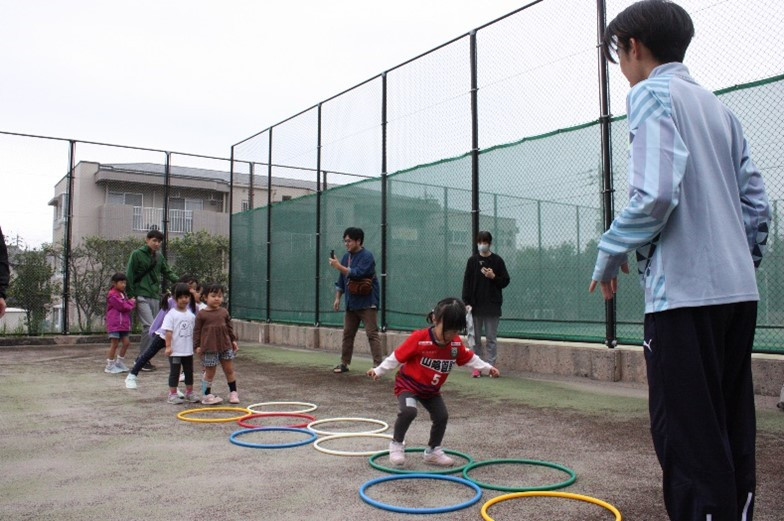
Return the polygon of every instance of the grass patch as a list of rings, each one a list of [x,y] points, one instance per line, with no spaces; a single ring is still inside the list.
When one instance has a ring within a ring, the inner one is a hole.
[[[631,416],[647,415],[647,400],[635,397],[589,391],[577,387],[568,383],[536,380],[515,376],[508,376],[497,379],[483,378],[478,381],[470,377],[470,372],[464,368],[458,368],[450,374],[445,390],[493,401],[511,401],[533,407],[544,408],[572,409],[589,414],[605,412]],[[301,367],[305,366],[322,368],[328,370],[335,365],[337,353],[283,348],[276,346],[254,344],[248,347],[243,346],[243,355],[262,363]],[[351,375],[363,375],[366,370],[371,367],[369,359],[356,360],[352,367]],[[383,379],[392,382],[394,375],[385,375]]]

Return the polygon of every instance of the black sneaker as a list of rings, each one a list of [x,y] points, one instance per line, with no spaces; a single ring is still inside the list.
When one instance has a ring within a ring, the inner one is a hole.
[[[147,372],[156,370],[156,367],[148,361],[141,369],[143,371],[147,371]]]

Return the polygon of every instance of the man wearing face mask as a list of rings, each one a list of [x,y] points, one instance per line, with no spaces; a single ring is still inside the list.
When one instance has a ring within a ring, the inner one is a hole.
[[[502,291],[510,282],[510,278],[503,260],[500,256],[490,251],[493,236],[487,231],[479,231],[476,241],[478,253],[471,256],[467,262],[464,275],[462,297],[467,309],[473,316],[476,343],[474,347],[469,345],[480,358],[495,367],[497,353],[496,336],[501,315],[502,297]],[[484,331],[486,338],[486,344],[487,352],[486,357],[481,338]],[[475,378],[481,376],[477,370],[471,375]]]

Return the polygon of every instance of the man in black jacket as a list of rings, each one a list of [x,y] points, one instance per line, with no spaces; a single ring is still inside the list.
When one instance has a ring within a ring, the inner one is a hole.
[[[10,267],[8,257],[7,249],[2,231],[0,228],[0,319],[4,316],[6,309],[6,291],[9,285],[10,273]]]
[[[490,251],[493,236],[487,231],[480,231],[477,236],[477,247],[478,253],[473,255],[468,259],[464,276],[462,295],[463,300],[468,310],[473,316],[475,331],[476,345],[471,347],[479,357],[495,367],[497,353],[496,338],[503,300],[502,291],[510,282],[510,278],[503,260],[500,256]],[[481,339],[483,329],[486,337],[487,357],[485,357]],[[479,377],[479,371],[473,371],[473,377]]]

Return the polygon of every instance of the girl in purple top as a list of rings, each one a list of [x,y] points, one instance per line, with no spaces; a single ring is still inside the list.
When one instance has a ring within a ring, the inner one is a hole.
[[[127,281],[125,274],[116,272],[111,278],[112,286],[107,296],[106,322],[108,335],[110,339],[111,345],[107,354],[107,362],[104,372],[113,374],[127,372],[128,368],[124,365],[124,357],[129,346],[129,334],[131,327],[131,313],[135,305],[135,299],[128,297],[125,292]],[[119,356],[115,357],[120,340],[122,340]]]

